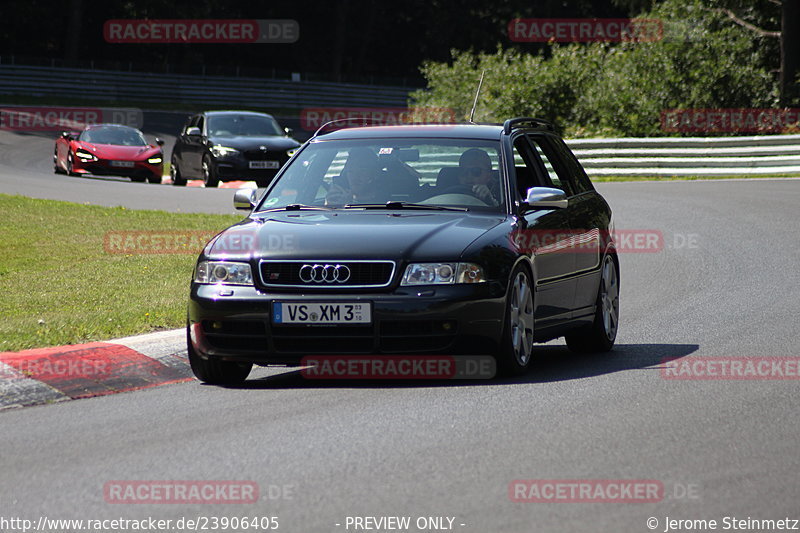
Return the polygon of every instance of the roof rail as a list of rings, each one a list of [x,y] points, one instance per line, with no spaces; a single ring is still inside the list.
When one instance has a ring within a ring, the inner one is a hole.
[[[503,130],[505,134],[510,134],[513,128],[520,124],[529,124],[535,128],[548,130],[549,131],[555,131],[555,128],[553,124],[542,119],[530,117],[517,117],[505,121],[503,125]]]
[[[322,130],[331,125],[336,123],[343,122],[347,122],[358,121],[362,122],[361,126],[376,125],[383,125],[381,122],[371,118],[365,117],[350,117],[328,121],[319,127],[312,136],[312,138],[317,136]]]

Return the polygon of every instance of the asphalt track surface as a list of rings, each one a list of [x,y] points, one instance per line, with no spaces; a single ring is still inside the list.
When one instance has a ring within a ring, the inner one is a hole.
[[[454,517],[453,530],[468,532],[649,531],[647,519],[658,519],[657,531],[665,531],[665,519],[716,519],[721,530],[724,517],[763,519],[800,518],[799,379],[682,380],[664,379],[664,358],[798,357],[798,318],[800,311],[798,216],[800,180],[753,180],[599,184],[614,210],[617,229],[662,231],[665,247],[660,252],[621,254],[621,327],[614,352],[601,356],[574,356],[559,341],[537,348],[535,370],[525,377],[484,382],[316,382],[279,369],[257,369],[242,388],[218,388],[194,381],[123,394],[0,412],[0,517],[93,519],[116,518],[279,517],[279,532],[347,532],[347,516],[373,516]],[[51,174],[51,138],[2,133],[0,139],[0,191],[108,205],[229,213],[232,191],[176,188],[88,178],[67,178]],[[104,499],[104,484],[121,480],[233,480],[258,483],[260,500],[253,504],[113,504]],[[664,496],[656,503],[513,503],[509,497],[509,483],[518,480],[655,480],[663,484]]]

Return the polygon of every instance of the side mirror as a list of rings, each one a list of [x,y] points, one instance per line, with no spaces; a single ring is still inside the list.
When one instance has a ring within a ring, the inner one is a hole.
[[[186,135],[189,136],[200,136],[201,132],[200,128],[196,127],[188,127],[186,131]]]
[[[238,210],[251,210],[256,206],[257,193],[257,189],[245,188],[240,188],[235,192],[233,200],[234,208]]]
[[[159,146],[163,146],[165,143],[163,139],[156,137],[155,139],[155,143]]]
[[[285,135],[291,137],[293,134],[293,129],[288,127],[285,127],[284,129]]]
[[[545,187],[534,187],[528,189],[526,198],[523,204],[532,209],[562,209],[568,207],[568,200],[564,191],[560,189]]]

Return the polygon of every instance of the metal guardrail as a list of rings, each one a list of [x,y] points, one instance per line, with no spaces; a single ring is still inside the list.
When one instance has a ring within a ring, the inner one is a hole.
[[[590,176],[694,176],[800,174],[800,135],[764,135],[766,136],[668,138],[575,139],[566,141]]]
[[[0,95],[55,97],[63,99],[80,99],[104,102],[158,102],[163,101],[196,104],[203,106],[250,106],[264,108],[301,108],[314,106],[389,107],[405,107],[408,102],[409,88],[350,84],[234,77],[157,74],[66,68],[56,68],[10,65],[0,65]]]

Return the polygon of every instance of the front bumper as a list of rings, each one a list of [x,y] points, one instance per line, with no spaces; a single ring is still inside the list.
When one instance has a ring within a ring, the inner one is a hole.
[[[253,181],[260,181],[264,182],[272,180],[285,163],[289,160],[285,154],[276,154],[272,152],[251,157],[242,155],[222,156],[213,158],[213,164],[218,178],[222,181],[240,180]],[[251,168],[250,162],[277,161],[277,168]]]
[[[234,292],[228,296],[220,296],[220,286],[192,284],[188,314],[190,341],[196,354],[201,357],[261,364],[298,364],[304,356],[329,354],[350,355],[375,354],[458,355],[495,353],[500,345],[505,307],[505,290],[498,282],[474,285],[432,286],[413,288],[405,287],[386,293],[328,294],[264,293],[253,287],[223,287]],[[276,301],[305,302],[369,302],[372,306],[372,324],[366,325],[274,325],[272,318],[272,304]]]
[[[73,161],[73,171],[77,174],[88,174],[100,176],[139,177],[146,178],[156,176],[160,178],[163,174],[163,164],[150,164],[145,161],[138,161],[134,162],[133,167],[120,167],[112,166],[110,161],[102,160],[90,162],[81,162],[76,157]]]

